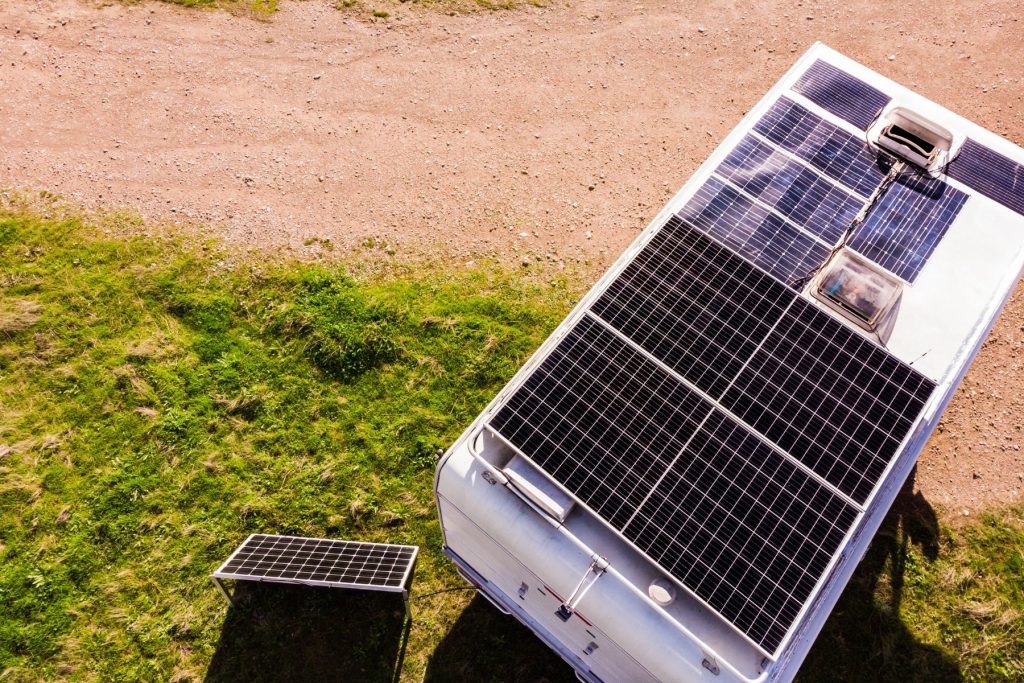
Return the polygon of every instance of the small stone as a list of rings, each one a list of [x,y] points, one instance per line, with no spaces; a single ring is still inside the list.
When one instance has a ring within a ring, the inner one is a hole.
[[[706,32],[706,28],[702,25],[700,25],[697,27],[697,31],[702,34]]]
[[[895,54],[890,54],[888,57],[889,62],[890,61],[894,61],[896,59],[896,55]]]
[[[317,74],[313,76],[314,81],[315,80],[319,80],[322,78],[322,74]]]

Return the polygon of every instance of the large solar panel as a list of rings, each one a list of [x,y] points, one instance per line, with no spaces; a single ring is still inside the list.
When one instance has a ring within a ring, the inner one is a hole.
[[[492,420],[490,426],[615,527],[622,527],[710,411],[711,405],[627,342],[592,318],[583,318]]]
[[[490,429],[544,470],[675,578],[770,654],[779,646],[865,500],[913,424],[934,384],[806,301],[788,287],[675,216],[648,243],[490,421]],[[762,518],[791,521],[791,528],[758,526]]]
[[[1024,166],[971,139],[967,139],[956,158],[948,165],[947,171],[948,175],[986,196],[1020,214],[1024,215]]]
[[[716,409],[678,457],[624,530],[624,535],[739,628],[771,652],[778,646],[857,516],[857,510],[735,421]]]
[[[872,209],[864,223],[858,226],[848,242],[849,246],[909,282],[913,282],[967,200],[968,196],[943,181],[911,173],[900,177],[886,189],[885,193]]]
[[[870,196],[888,171],[889,159],[875,155],[863,139],[858,138],[834,124],[823,119],[797,103],[782,96],[754,126],[755,131],[780,147],[803,159],[829,177],[834,179],[866,198]]]
[[[907,434],[935,384],[879,347],[802,299],[797,299],[721,399],[724,406],[852,499],[864,503]]]
[[[651,242],[610,286],[592,307],[592,312],[631,339],[704,392],[716,397],[722,394],[790,303],[791,297],[784,286],[749,264],[730,255],[727,249],[689,229],[678,218],[671,218]]]
[[[862,129],[867,129],[879,113],[891,99],[888,95],[823,60],[819,59],[803,74],[793,87],[793,90],[803,95],[823,108]]]
[[[667,571],[686,583],[694,592],[772,650],[779,643],[855,517],[855,508],[757,437],[591,317],[583,317],[491,423],[492,428],[545,469]]]
[[[387,544],[260,534],[254,534],[247,538],[212,576],[218,579],[252,580],[400,592],[405,589],[417,555],[418,547]]]

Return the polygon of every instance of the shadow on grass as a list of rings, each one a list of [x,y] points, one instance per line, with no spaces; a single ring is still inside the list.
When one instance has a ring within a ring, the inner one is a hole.
[[[423,683],[452,683],[466,681],[504,683],[568,683],[577,681],[572,670],[560,657],[547,647],[529,630],[512,617],[500,613],[485,599],[477,595],[460,615],[442,641],[431,656]]]
[[[401,598],[395,595],[275,585],[241,583],[223,628],[220,641],[206,678],[208,683],[243,681],[397,681],[408,635]],[[939,553],[939,522],[929,503],[913,489],[913,473],[890,511],[807,658],[798,678],[801,683],[824,681],[920,682],[941,683],[964,680],[957,662],[940,649],[919,642],[901,620],[900,608],[910,547],[931,562]],[[476,596],[455,622],[431,656],[423,682],[570,683],[576,680],[570,667],[514,618],[500,613],[483,598]]]
[[[237,586],[234,606],[229,610],[216,651],[206,676],[207,683],[292,681],[392,683],[398,679],[408,635],[403,602],[399,594],[313,588],[309,587],[240,582]]]
[[[898,496],[805,661],[798,679],[802,683],[821,681],[921,682],[940,683],[964,680],[957,661],[938,648],[918,642],[902,620],[900,610],[909,551],[914,545],[929,563],[937,558],[939,550],[939,525],[935,512],[921,494],[914,491],[915,468]]]

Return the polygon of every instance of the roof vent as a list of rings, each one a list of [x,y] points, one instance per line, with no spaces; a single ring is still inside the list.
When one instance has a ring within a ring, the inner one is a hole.
[[[812,289],[814,296],[858,325],[869,330],[875,330],[881,325],[901,294],[902,286],[897,279],[883,272],[868,261],[858,258],[849,251],[841,251],[817,282],[817,286]]]
[[[906,108],[897,107],[882,116],[873,124],[869,133],[869,140],[879,148],[883,149],[919,168],[934,173],[941,171],[949,159],[950,150],[953,144],[953,135],[949,130]]]

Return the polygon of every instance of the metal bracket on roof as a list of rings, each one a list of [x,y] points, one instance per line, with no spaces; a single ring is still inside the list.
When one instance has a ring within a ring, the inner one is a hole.
[[[609,565],[608,559],[594,553],[591,558],[591,562],[586,572],[573,591],[559,607],[555,614],[563,621],[568,621],[575,612],[576,608],[586,593],[605,572]]]
[[[714,675],[717,676],[720,674],[720,668],[717,662],[714,658],[710,657],[705,654],[705,657],[702,662],[702,666]]]

